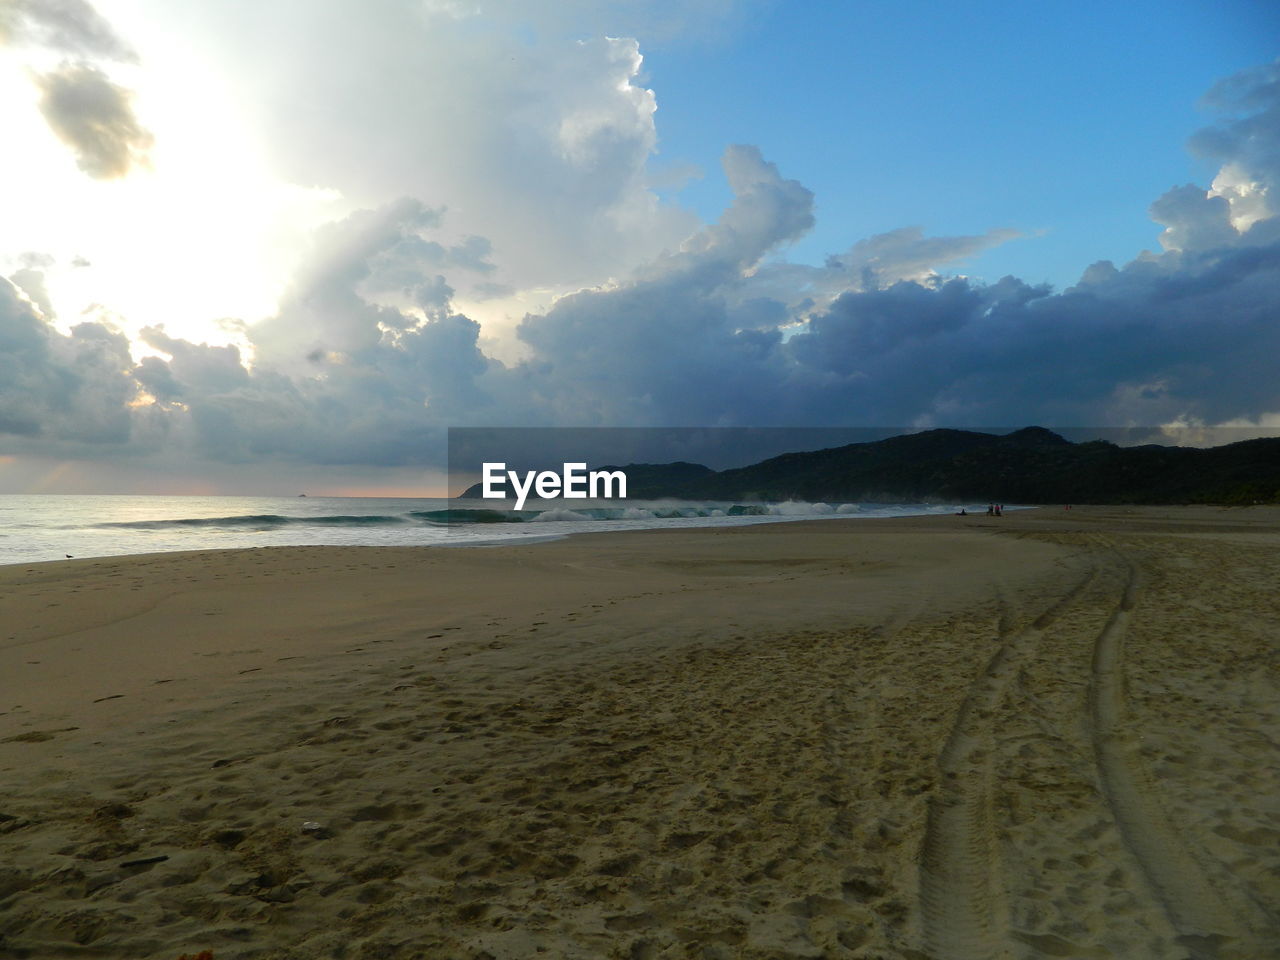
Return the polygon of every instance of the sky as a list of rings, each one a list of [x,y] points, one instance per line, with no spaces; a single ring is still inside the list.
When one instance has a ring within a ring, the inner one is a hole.
[[[1273,431],[1280,421],[1280,62],[1280,13],[1269,3],[784,3],[767,0],[269,0],[0,0],[0,492],[309,493],[411,495],[438,491],[448,426],[1135,426]]]

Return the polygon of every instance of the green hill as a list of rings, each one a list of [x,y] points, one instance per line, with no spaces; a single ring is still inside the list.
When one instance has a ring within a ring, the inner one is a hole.
[[[1122,447],[1100,440],[1075,444],[1044,428],[1030,427],[1005,435],[950,429],[938,429],[810,452],[787,453],[749,466],[716,472],[691,463],[626,465],[630,499],[790,500],[895,502],[969,500],[1017,503],[1096,503],[1141,504],[1208,503],[1237,504],[1280,501],[1280,438],[1248,440],[1212,448],[1150,446]],[[478,485],[462,495],[479,496]]]

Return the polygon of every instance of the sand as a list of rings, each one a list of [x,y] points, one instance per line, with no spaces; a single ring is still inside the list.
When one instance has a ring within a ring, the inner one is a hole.
[[[1257,958],[1280,956],[1280,677],[1280,509],[1092,508],[971,517],[803,522],[717,530],[649,531],[489,549],[280,548],[85,560],[0,567],[0,957],[161,959],[210,950],[218,960],[241,958],[982,958],[1044,957]]]

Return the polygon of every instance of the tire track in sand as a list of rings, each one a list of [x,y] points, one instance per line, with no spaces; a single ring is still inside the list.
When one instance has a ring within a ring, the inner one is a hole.
[[[1138,738],[1126,723],[1126,698],[1123,663],[1125,637],[1138,602],[1141,579],[1135,566],[1129,562],[1124,594],[1094,642],[1089,702],[1094,752],[1102,790],[1122,838],[1179,934],[1178,941],[1193,960],[1250,960],[1279,955],[1280,934],[1264,911],[1242,892],[1220,865],[1210,870],[1192,852],[1152,798],[1154,787],[1138,754]]]
[[[920,859],[920,895],[925,947],[936,960],[995,960],[1010,957],[1010,944],[1005,934],[1009,925],[1007,907],[998,882],[998,856],[993,824],[992,791],[993,717],[1005,695],[1009,681],[1038,646],[1045,631],[1097,576],[1096,567],[1060,600],[1039,615],[1029,627],[1013,632],[1001,618],[1001,645],[972,684],[937,761],[940,776],[938,790],[930,800]]]

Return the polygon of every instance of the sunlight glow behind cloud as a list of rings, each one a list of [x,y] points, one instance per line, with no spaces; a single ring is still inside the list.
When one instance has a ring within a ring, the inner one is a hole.
[[[112,181],[98,182],[84,175],[66,149],[41,122],[28,63],[48,54],[15,49],[2,52],[5,81],[0,87],[0,117],[25,147],[6,163],[6,176],[0,180],[0,202],[6,211],[5,257],[35,249],[56,259],[46,281],[62,326],[103,308],[133,331],[158,322],[181,334],[201,338],[226,336],[212,321],[222,317],[256,318],[269,314],[309,232],[323,220],[343,212],[336,190],[293,186],[274,176],[241,120],[240,110],[212,67],[189,49],[176,48],[167,38],[138,25],[129,39],[140,54],[139,65],[116,69],[132,91],[137,116],[153,138],[148,164]],[[89,266],[72,266],[78,258]]]

